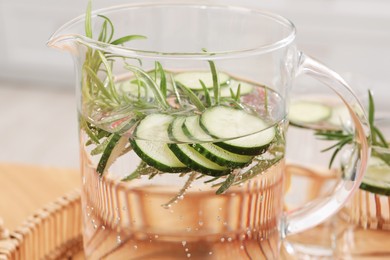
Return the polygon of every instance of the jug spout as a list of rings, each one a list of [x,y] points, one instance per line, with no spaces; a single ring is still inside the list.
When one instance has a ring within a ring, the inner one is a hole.
[[[74,52],[75,49],[77,45],[77,36],[75,35],[60,35],[54,34],[46,43],[48,47],[61,50],[61,51],[65,51]]]
[[[48,47],[58,49],[63,51],[67,51],[74,52],[80,44],[79,43],[83,40],[84,30],[83,23],[84,25],[85,16],[82,15],[66,23],[56,30],[49,39],[46,43]]]

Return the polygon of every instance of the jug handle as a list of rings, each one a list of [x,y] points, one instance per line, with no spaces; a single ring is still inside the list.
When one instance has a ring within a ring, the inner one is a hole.
[[[345,104],[349,111],[351,119],[354,124],[354,146],[355,155],[350,165],[354,172],[349,179],[341,178],[339,179],[332,193],[302,207],[294,211],[285,213],[281,225],[281,233],[283,238],[291,234],[295,234],[318,225],[336,213],[354,193],[358,189],[367,166],[367,162],[370,154],[370,130],[367,118],[363,107],[346,82],[336,73],[321,63],[299,51],[298,56],[298,66],[297,74],[305,74],[325,84],[333,90]]]

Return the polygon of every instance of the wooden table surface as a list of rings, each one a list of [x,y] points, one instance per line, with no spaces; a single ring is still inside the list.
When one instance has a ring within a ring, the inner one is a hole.
[[[27,165],[0,163],[0,218],[3,219],[5,227],[10,230],[14,230],[17,226],[21,225],[23,221],[37,210],[75,188],[79,187],[81,178],[77,169],[61,169],[57,168]]]

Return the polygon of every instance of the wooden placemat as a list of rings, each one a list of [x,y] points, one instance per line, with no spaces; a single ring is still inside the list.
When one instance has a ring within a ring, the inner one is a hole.
[[[74,190],[48,204],[43,208],[38,210],[32,215],[27,218],[19,227],[12,231],[8,231],[8,229],[0,227],[2,235],[0,242],[0,259],[67,259],[82,250],[81,225],[81,211],[80,194],[79,190]]]
[[[79,170],[51,168],[35,166],[8,164],[0,164],[0,260],[17,259],[84,259],[82,251],[82,242],[81,203],[79,185],[80,187],[80,179]],[[296,259],[293,255],[288,255],[282,250],[281,259]],[[295,168],[287,167],[287,173],[292,173]],[[285,177],[288,181],[289,174]]]

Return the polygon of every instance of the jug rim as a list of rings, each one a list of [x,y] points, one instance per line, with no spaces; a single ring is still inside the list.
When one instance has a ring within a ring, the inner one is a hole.
[[[257,8],[251,8],[246,6],[203,3],[189,2],[183,3],[179,1],[172,1],[170,2],[132,3],[128,4],[116,5],[111,6],[94,10],[90,13],[92,18],[128,8],[134,8],[158,6],[186,6],[194,8],[223,8],[227,10],[232,10],[250,13],[254,13],[268,18],[288,29],[289,32],[278,40],[271,43],[257,46],[252,48],[235,50],[211,52],[166,52],[145,50],[116,45],[99,41],[80,34],[61,34],[61,32],[78,23],[85,23],[86,14],[79,15],[67,22],[54,32],[46,44],[51,47],[55,47],[57,42],[69,41],[69,40],[84,44],[88,47],[99,50],[111,52],[123,56],[129,56],[139,58],[152,58],[156,59],[161,58],[186,59],[190,58],[200,60],[215,60],[262,54],[271,52],[289,45],[295,40],[296,34],[296,29],[294,24],[288,19],[278,14],[265,10]]]

